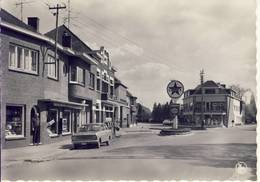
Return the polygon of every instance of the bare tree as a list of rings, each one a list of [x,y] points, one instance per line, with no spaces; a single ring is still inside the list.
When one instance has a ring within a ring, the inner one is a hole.
[[[251,89],[247,89],[242,87],[238,84],[234,84],[229,87],[236,92],[237,97],[241,98],[241,100],[243,96],[247,91],[251,91]]]

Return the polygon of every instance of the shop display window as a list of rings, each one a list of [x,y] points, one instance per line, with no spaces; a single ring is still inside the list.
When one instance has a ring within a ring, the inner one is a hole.
[[[24,110],[23,106],[6,106],[6,119],[5,136],[6,138],[19,137],[24,137]]]
[[[49,110],[48,113],[47,126],[47,130],[50,136],[55,135],[59,134],[58,133],[58,111],[56,110]]]
[[[62,132],[63,134],[70,133],[71,133],[71,115],[70,111],[64,111],[63,115],[62,124]]]

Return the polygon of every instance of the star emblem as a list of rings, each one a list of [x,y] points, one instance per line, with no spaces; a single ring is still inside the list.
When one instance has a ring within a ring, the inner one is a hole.
[[[167,86],[167,92],[169,96],[173,99],[177,99],[180,98],[184,91],[184,87],[182,83],[180,81],[176,80],[172,80]]]
[[[179,95],[181,94],[181,91],[182,87],[178,86],[176,83],[176,81],[173,86],[169,87],[170,90],[172,95],[176,94]]]

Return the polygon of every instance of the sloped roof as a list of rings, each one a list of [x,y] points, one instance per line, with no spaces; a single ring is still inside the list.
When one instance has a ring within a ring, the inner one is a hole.
[[[7,11],[5,9],[1,8],[0,13],[1,21],[5,21],[6,22],[17,26],[31,31],[36,32],[37,32],[34,28],[27,24],[22,21],[16,17],[11,14]]]
[[[85,52],[92,51],[92,49],[84,42],[75,34],[68,28],[64,25],[62,25],[58,27],[58,43],[62,44],[62,37],[64,32],[66,32],[70,34],[72,39],[72,49],[76,51]],[[55,40],[56,30],[57,29],[54,29],[44,34],[46,35],[46,36],[51,38]]]
[[[201,85],[201,84],[197,86],[194,90],[195,90],[194,94],[199,94],[199,93],[201,89],[201,87],[206,88],[220,88],[219,93],[223,94],[227,94],[226,88],[222,86],[222,85],[211,80],[207,80],[209,81],[204,82],[202,86]]]
[[[129,96],[129,97],[137,99],[137,97],[132,95],[132,93],[130,93],[127,89],[127,96]]]
[[[115,84],[120,85],[121,85],[127,89],[128,87],[122,83],[119,79],[115,77]]]
[[[209,80],[203,83],[203,87],[207,87],[218,88],[221,86],[215,82],[211,80]],[[199,85],[195,88],[196,90],[201,88],[201,85]]]

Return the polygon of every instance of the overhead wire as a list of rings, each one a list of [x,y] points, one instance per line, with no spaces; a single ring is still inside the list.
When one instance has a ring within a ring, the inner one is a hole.
[[[139,55],[137,55],[131,51],[126,48],[123,48],[123,51],[125,51],[139,58],[141,58],[140,57],[153,62],[158,62],[158,60],[163,60],[167,62],[167,63],[171,62],[171,61],[153,53],[143,48],[140,44],[133,40],[132,40],[126,36],[122,35],[119,33],[106,26],[105,26],[97,21],[95,19],[91,18],[84,13],[80,12],[71,11],[71,14],[75,14],[82,15],[82,19],[84,19],[84,21],[77,20],[73,19],[71,21],[73,26],[77,27],[79,27],[74,29],[84,34],[85,33],[82,29],[86,30],[88,33],[97,38],[95,39],[92,38],[92,41],[96,42],[100,42],[101,39],[109,45],[113,44],[111,45],[118,47],[122,46],[122,43],[126,43],[127,42],[143,50],[143,56]],[[171,64],[167,66],[173,67],[180,72],[187,72],[184,69],[179,66]],[[86,21],[88,21],[95,30],[92,29]],[[86,37],[90,38],[92,37],[88,36]],[[62,14],[65,13],[66,12],[62,12]],[[102,33],[101,30],[101,26],[102,28]],[[45,5],[47,4],[46,2]]]
[[[79,14],[85,15],[84,16],[84,20],[89,19],[90,21],[103,28],[114,35],[118,36],[134,45],[138,47],[142,47],[143,49],[143,46],[138,43],[137,42],[137,41],[132,40],[129,38],[117,32],[116,34],[115,31],[110,28],[107,27],[86,15],[82,13]],[[143,50],[146,51],[149,53],[147,56],[154,60],[154,58],[158,59],[165,60],[167,62],[168,62],[170,61],[166,59],[161,56],[155,54],[150,52],[145,49]],[[182,69],[183,72],[183,68],[178,67],[178,69]],[[176,64],[175,67],[177,67]]]

